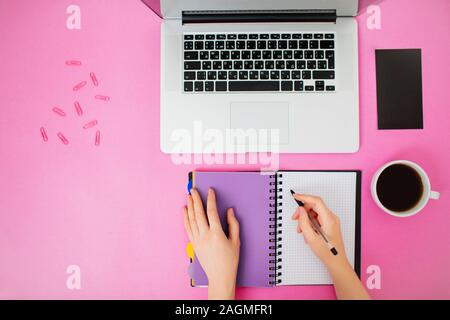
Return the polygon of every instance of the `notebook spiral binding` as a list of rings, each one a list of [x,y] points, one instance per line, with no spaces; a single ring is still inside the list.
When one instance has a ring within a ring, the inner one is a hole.
[[[269,220],[269,229],[270,227],[269,236],[269,285],[273,286],[281,283],[281,279],[279,278],[282,274],[282,229],[281,231],[282,223],[282,217],[278,214],[281,213],[282,201],[282,183],[281,179],[283,175],[281,173],[277,173],[271,176],[270,188],[269,191],[271,195],[269,197],[270,201]]]

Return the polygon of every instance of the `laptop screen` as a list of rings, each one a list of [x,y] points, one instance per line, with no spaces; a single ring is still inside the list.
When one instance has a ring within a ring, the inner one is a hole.
[[[356,16],[358,7],[358,0],[270,0],[248,0],[244,1],[240,0],[141,0],[157,14],[161,17],[167,19],[180,19],[183,11],[196,10],[285,10],[327,10],[331,9],[336,10],[338,16]]]

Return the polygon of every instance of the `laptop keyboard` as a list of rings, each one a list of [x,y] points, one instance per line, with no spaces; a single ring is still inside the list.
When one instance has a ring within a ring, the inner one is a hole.
[[[199,33],[185,33],[183,42],[184,54],[184,80],[184,93],[222,92],[335,92],[335,33],[329,32],[325,33],[232,33],[225,34]]]

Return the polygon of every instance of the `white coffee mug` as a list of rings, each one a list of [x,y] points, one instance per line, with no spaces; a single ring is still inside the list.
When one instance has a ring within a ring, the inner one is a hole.
[[[413,162],[405,160],[397,160],[388,163],[379,168],[376,172],[372,180],[371,187],[371,191],[372,197],[379,208],[391,215],[397,217],[406,217],[414,215],[421,211],[426,205],[430,199],[438,200],[440,196],[439,192],[433,191],[431,190],[431,186],[429,178],[425,171],[417,164]],[[406,211],[401,212],[397,212],[390,210],[383,205],[379,199],[377,193],[377,183],[380,176],[383,171],[390,166],[395,164],[401,164],[409,167],[415,170],[420,177],[422,182],[423,190],[422,197],[414,207]]]

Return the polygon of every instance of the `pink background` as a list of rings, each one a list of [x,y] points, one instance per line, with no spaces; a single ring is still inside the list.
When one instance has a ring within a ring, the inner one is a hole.
[[[0,71],[1,90],[0,117],[0,298],[173,298],[194,299],[207,297],[205,289],[190,289],[187,273],[186,239],[181,218],[188,171],[196,168],[211,169],[215,167],[175,165],[159,149],[159,66],[160,20],[138,0],[60,0],[0,0]],[[281,169],[363,169],[362,220],[362,258],[363,282],[367,278],[365,271],[370,264],[380,265],[382,273],[382,289],[370,291],[373,298],[450,298],[450,199],[448,195],[450,179],[450,117],[448,79],[450,73],[448,32],[450,28],[450,2],[446,0],[387,0],[378,2],[382,10],[382,30],[367,30],[365,11],[358,17],[360,33],[360,71],[361,149],[357,154],[335,155],[281,155]],[[423,48],[424,131],[377,131],[375,68],[374,52],[375,48]],[[441,192],[441,200],[432,202],[418,215],[405,219],[394,218],[380,211],[370,197],[369,184],[374,171],[384,163],[395,159],[409,159],[422,165],[428,172],[434,189]],[[332,287],[281,287],[273,289],[238,289],[237,297],[243,299],[330,299],[335,298]],[[66,8],[71,2],[81,6],[82,29],[71,31],[66,28]],[[67,290],[66,285],[66,267],[73,264],[81,266],[82,290]],[[86,111],[82,118],[76,116],[72,105],[76,98]],[[83,130],[80,126],[93,119],[100,121],[96,129]],[[66,67],[64,61],[77,58],[83,62],[82,67]],[[62,118],[50,111],[53,106],[61,106],[68,115]],[[96,73],[100,83],[98,88],[93,87],[89,79],[91,70]],[[88,80],[88,85],[77,93],[71,88],[81,80]],[[66,147],[55,136],[61,130],[71,142]],[[42,125],[46,128],[50,141],[43,142],[38,131]],[[110,103],[92,99],[95,94],[111,95]],[[258,169],[258,166],[220,166],[220,169]],[[94,146],[94,132],[101,129],[101,146]]]

